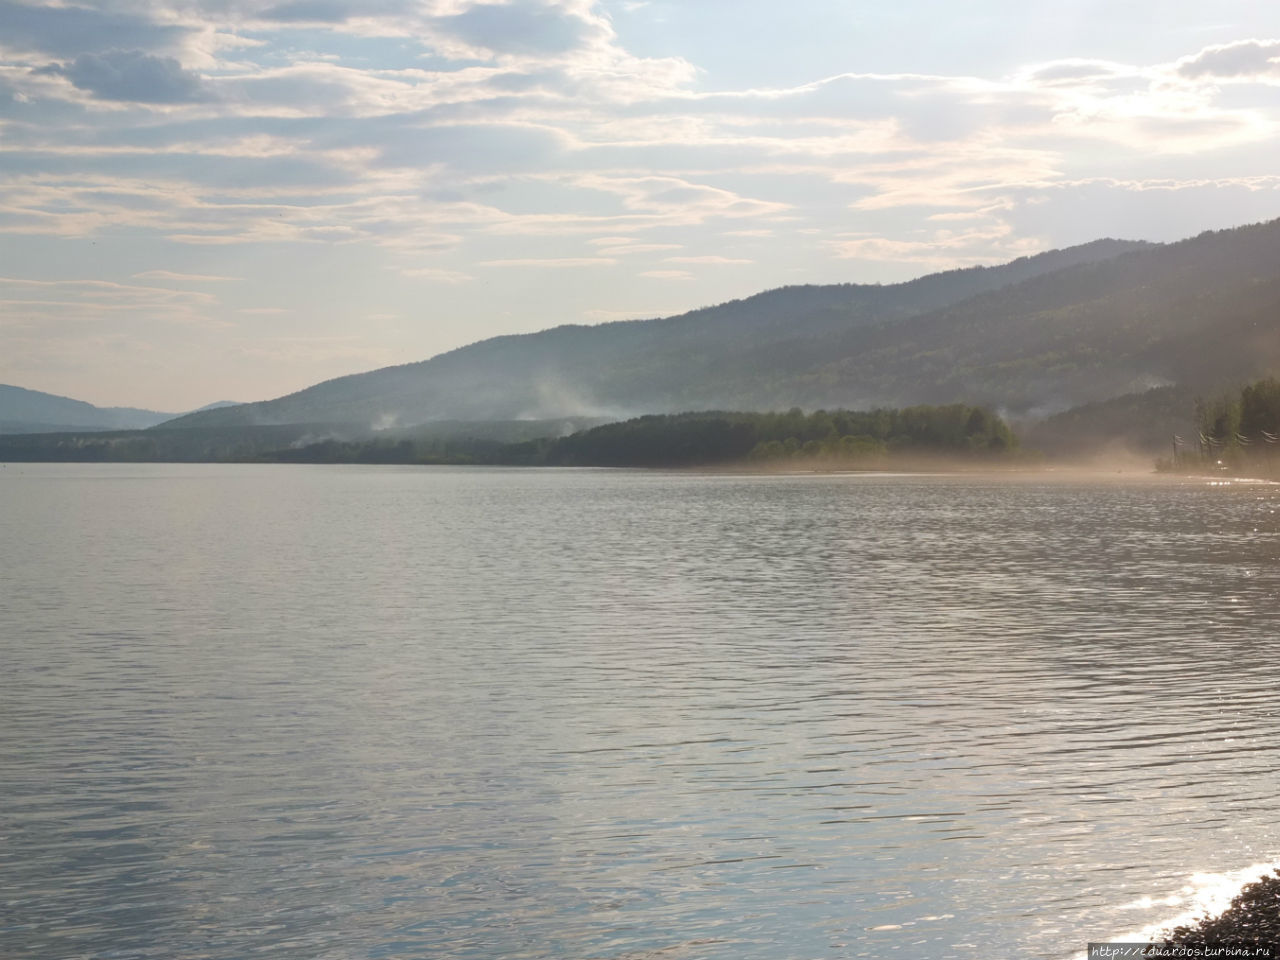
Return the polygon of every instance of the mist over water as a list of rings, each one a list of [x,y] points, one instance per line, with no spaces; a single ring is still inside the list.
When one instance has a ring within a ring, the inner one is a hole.
[[[0,472],[0,889],[0,953],[7,957],[551,958],[1068,957],[1094,941],[1179,915],[1192,875],[1225,873],[1280,859],[1280,733],[1274,697],[1280,678],[1280,487],[1134,478],[1098,482],[946,476],[732,476],[613,471],[263,466],[10,465]]]

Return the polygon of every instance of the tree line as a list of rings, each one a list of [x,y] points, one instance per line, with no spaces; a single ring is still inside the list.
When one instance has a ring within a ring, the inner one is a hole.
[[[0,436],[0,461],[260,462],[559,466],[677,467],[741,463],[767,464],[797,462],[819,467],[870,468],[893,462],[942,456],[985,459],[1010,455],[1019,444],[1003,419],[981,407],[955,404],[862,411],[834,410],[768,412],[709,411],[641,416],[553,437],[526,439],[512,425],[454,424],[447,430],[433,431],[430,424],[375,435],[355,434],[340,425],[166,429],[104,433]],[[565,430],[581,424],[564,422]]]
[[[1259,471],[1270,475],[1280,473],[1280,380],[1270,377],[1246,385],[1237,392],[1196,401],[1197,437],[1174,436],[1172,460],[1160,462],[1164,468],[1194,469],[1208,466]]]
[[[1017,439],[1003,419],[981,407],[956,404],[864,411],[833,411],[761,413],[715,411],[647,415],[562,436],[508,444],[459,438],[424,441],[397,440],[329,441],[275,452],[262,458],[298,462],[358,462],[559,466],[677,467],[746,462],[758,463],[800,461],[829,465],[874,466],[906,454],[987,458],[1004,456],[1017,449]]]

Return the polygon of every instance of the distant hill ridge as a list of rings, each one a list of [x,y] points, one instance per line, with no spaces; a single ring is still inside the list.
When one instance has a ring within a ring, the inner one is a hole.
[[[1047,274],[1148,249],[1151,244],[1108,239],[1018,259],[1002,266],[957,269],[891,285],[788,286],[673,317],[615,322],[594,326],[566,325],[535,333],[495,337],[422,361],[334,379],[275,400],[178,418],[163,427],[254,425],[320,421],[406,425],[438,419],[499,419],[585,415],[610,416],[709,408],[772,409],[800,405],[850,406],[874,400],[854,384],[825,386],[811,382],[815,370],[834,359],[830,349],[852,333],[887,326]]]
[[[83,401],[15,386],[0,384],[0,433],[30,433],[66,430],[104,430],[143,429],[172,418],[174,414],[124,407],[100,408]]]
[[[0,434],[40,433],[80,431],[105,431],[145,429],[172,419],[178,414],[127,407],[99,407],[80,400],[10,385],[0,384]],[[237,405],[227,400],[199,408],[203,411]]]

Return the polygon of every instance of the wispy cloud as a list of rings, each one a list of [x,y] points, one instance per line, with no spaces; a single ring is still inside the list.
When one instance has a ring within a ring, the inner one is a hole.
[[[666,262],[676,263],[706,265],[735,265],[752,264],[753,260],[741,258],[733,258],[716,255],[702,255],[700,256],[691,256],[669,257],[665,258]]]
[[[402,268],[400,272],[405,276],[436,283],[457,284],[471,282],[476,278],[472,275],[461,271],[451,270],[445,268],[427,267],[414,267],[412,268]]]
[[[480,261],[478,265],[485,267],[518,267],[559,269],[585,267],[602,267],[613,266],[617,264],[617,260],[613,258],[597,257],[566,257],[562,258],[516,258]]]
[[[243,278],[225,276],[183,273],[165,270],[151,270],[131,275],[135,279],[178,282],[179,283],[218,283],[235,281]]]

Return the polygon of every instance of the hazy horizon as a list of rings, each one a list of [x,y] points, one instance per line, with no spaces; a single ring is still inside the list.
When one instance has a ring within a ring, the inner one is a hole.
[[[0,176],[1,382],[105,405],[180,412],[223,399],[271,399],[336,376],[419,360],[488,337],[575,323],[667,316],[789,284],[898,281],[953,267],[993,263],[1106,237],[1164,242],[1280,216],[1280,179],[1271,154],[1280,117],[1280,10],[1250,4],[1070,4],[1048,11],[989,1],[961,11],[920,1],[868,12],[833,2],[680,5],[652,0],[216,3],[57,6],[0,0],[0,119],[6,162]]]

